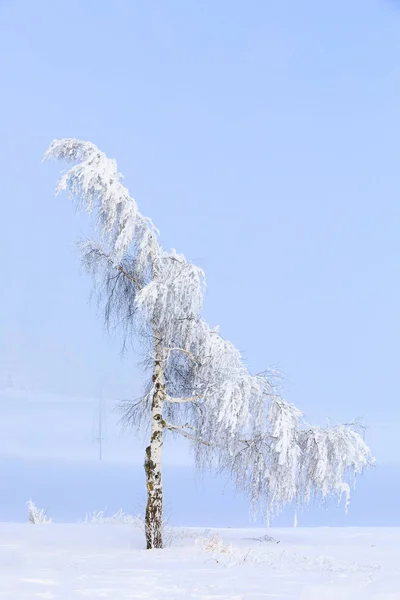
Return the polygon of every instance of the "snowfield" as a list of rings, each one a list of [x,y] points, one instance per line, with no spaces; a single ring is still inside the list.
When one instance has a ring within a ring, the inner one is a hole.
[[[172,545],[164,550],[143,550],[144,538],[141,531],[126,525],[60,525],[0,524],[0,598],[25,600],[39,598],[67,600],[108,598],[113,600],[136,599],[259,600],[263,599],[342,600],[400,600],[400,528],[323,528],[273,529],[267,532],[280,542],[262,540],[267,531],[258,529],[226,529],[206,531],[192,528],[181,530],[171,528],[167,533]]]

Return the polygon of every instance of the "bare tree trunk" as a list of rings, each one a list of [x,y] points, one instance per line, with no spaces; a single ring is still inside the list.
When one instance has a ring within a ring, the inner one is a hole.
[[[147,489],[147,502],[145,518],[145,532],[147,549],[159,548],[163,548],[163,499],[162,476],[162,460],[163,428],[162,409],[165,396],[165,387],[163,365],[163,351],[160,343],[156,336],[155,353],[155,363],[153,379],[154,388],[152,402],[151,427],[151,438],[150,445],[146,448],[145,465]]]

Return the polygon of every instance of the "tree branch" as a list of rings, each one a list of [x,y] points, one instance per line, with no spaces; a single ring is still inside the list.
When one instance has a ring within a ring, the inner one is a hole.
[[[189,356],[193,362],[197,363],[198,362],[194,355],[190,351],[183,349],[179,347],[174,347],[170,348],[164,348],[165,352],[166,352],[167,356],[172,352],[175,351],[183,353]]]
[[[143,289],[141,287],[135,278],[126,271],[124,269],[121,265],[116,266],[115,264],[114,266],[115,268],[128,279],[134,283],[139,290]]]
[[[167,429],[175,432],[192,441],[211,447],[213,445],[210,443],[205,441],[198,438],[194,435],[189,433],[184,429],[186,428],[195,429],[188,424],[183,426],[179,426],[171,424],[163,420],[163,426]]]
[[[166,403],[167,402],[174,403],[186,403],[195,402],[201,398],[203,396],[196,395],[198,396],[186,397],[172,397],[167,395],[165,398]]]
[[[103,250],[101,246],[90,240],[86,242],[81,242],[80,245],[81,248],[88,246],[91,254],[95,253],[107,263],[109,267],[113,268],[135,284],[136,287],[141,291],[142,287],[136,279],[129,273],[124,268],[121,264],[116,264],[107,252]]]

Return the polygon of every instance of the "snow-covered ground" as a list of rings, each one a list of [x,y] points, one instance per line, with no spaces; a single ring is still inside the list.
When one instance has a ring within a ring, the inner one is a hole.
[[[220,541],[215,537],[216,529],[206,532],[202,529],[170,530],[166,539],[173,537],[171,546],[162,551],[145,551],[143,533],[129,525],[72,525],[88,512],[105,509],[110,515],[121,507],[128,512],[143,512],[145,497],[143,466],[143,440],[135,439],[128,433],[122,435],[111,402],[103,403],[104,433],[103,461],[99,461],[98,428],[98,399],[73,398],[9,389],[0,390],[0,519],[4,521],[27,521],[26,501],[31,497],[57,522],[50,525],[0,524],[0,599],[25,600],[43,598],[64,600],[104,598],[115,600],[130,598],[160,600],[166,599],[231,600],[291,599],[310,600],[400,600],[400,528],[298,528],[274,529],[269,532],[279,543],[256,540],[267,532],[261,529],[219,529]],[[237,526],[248,524],[248,500],[236,496],[223,482],[209,478],[201,482],[194,479],[190,455],[185,446],[176,446],[168,439],[165,455],[165,488],[166,514],[174,524]],[[349,515],[334,506],[326,510],[315,507],[299,515],[299,524],[372,523],[379,525],[398,523],[399,479],[394,468],[387,472],[381,467],[361,478],[354,493]],[[290,510],[276,524],[293,523],[293,514]]]
[[[143,550],[143,535],[139,530],[127,525],[31,525],[0,524],[0,597],[16,600],[40,598],[67,600],[105,598],[117,600],[130,598],[160,600],[164,599],[233,600],[291,599],[314,600],[398,600],[400,596],[400,528],[322,528],[274,529],[268,532],[280,543],[258,540],[266,533],[263,529],[220,529],[219,543],[215,531],[187,529],[184,536],[178,529],[171,545],[164,550]]]

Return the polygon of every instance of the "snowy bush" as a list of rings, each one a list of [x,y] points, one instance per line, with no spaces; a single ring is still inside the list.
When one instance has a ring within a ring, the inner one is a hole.
[[[219,532],[204,537],[200,537],[196,539],[196,545],[200,545],[202,551],[212,555],[210,560],[214,560],[216,563],[226,567],[233,567],[248,564],[259,565],[263,562],[257,554],[255,554],[252,548],[241,548],[235,547],[231,544],[226,544],[221,540]]]
[[[37,507],[31,499],[26,503],[28,508],[28,522],[33,525],[42,524],[48,524],[52,523],[52,519],[47,517],[47,512],[44,510]]]
[[[201,547],[203,551],[207,552],[228,554],[232,554],[233,549],[232,544],[224,544],[220,537],[219,531],[217,532],[210,537],[198,538],[197,542]]]
[[[179,541],[184,540],[194,540],[196,544],[199,536],[199,532],[187,528],[167,526],[164,526],[163,532],[164,540],[164,546],[169,547]],[[208,530],[203,531],[203,536],[207,536]]]
[[[248,539],[249,541],[264,542],[278,544],[280,543],[280,540],[278,540],[267,534],[266,534],[259,537],[255,537],[245,538],[243,539]]]
[[[115,513],[107,517],[106,511],[94,511],[86,515],[84,523],[88,524],[115,525],[128,525],[144,531],[145,529],[145,522],[144,518],[138,515],[133,515],[126,513],[121,509]],[[179,540],[190,539],[196,539],[199,533],[186,528],[167,526],[167,520],[164,520],[163,527],[164,546],[169,547]],[[208,530],[204,530],[204,535],[207,535]]]
[[[124,525],[128,525],[142,529],[144,529],[144,522],[143,518],[135,515],[131,515],[126,513],[121,509],[112,515],[107,516],[105,511],[95,511],[86,515],[85,519],[85,523],[92,524],[105,524]]]

